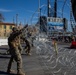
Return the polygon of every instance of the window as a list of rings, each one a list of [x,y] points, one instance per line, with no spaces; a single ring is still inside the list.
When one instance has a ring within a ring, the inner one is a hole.
[[[10,26],[10,29],[12,29],[12,26]]]
[[[4,25],[4,29],[6,29],[6,25]]]

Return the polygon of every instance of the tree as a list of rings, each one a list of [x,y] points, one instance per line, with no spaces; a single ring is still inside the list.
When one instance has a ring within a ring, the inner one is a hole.
[[[5,20],[3,15],[2,14],[1,12],[0,15],[0,22],[3,22]]]

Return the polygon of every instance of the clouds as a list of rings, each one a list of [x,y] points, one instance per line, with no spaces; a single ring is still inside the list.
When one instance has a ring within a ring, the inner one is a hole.
[[[0,12],[12,12],[12,10],[4,9],[0,8]]]

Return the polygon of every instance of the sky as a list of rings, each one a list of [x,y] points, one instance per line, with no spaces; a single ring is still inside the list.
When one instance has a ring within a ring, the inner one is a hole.
[[[0,13],[2,13],[5,19],[5,22],[13,22],[13,18],[15,23],[16,21],[16,16],[18,13],[17,19],[19,24],[21,22],[23,24],[27,23],[31,24],[32,23],[36,23],[38,19],[38,15],[39,17],[38,12],[39,4],[39,0],[0,0]],[[63,12],[63,17],[67,18],[69,21],[70,17],[70,13],[69,0],[66,0],[66,1]],[[47,0],[40,0],[41,14],[42,15],[47,15],[47,6],[46,8],[47,4]],[[62,17],[62,8],[65,0],[58,0],[58,2],[57,7],[58,5],[57,9],[57,13],[58,17]],[[50,0],[51,5],[53,2],[54,4],[54,0]]]

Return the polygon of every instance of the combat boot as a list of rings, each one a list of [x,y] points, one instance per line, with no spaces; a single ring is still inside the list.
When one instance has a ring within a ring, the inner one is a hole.
[[[28,53],[29,56],[31,56],[31,53]]]
[[[22,71],[20,69],[17,73],[17,75],[24,75],[26,74]]]
[[[7,73],[11,74],[10,73],[16,74],[16,71],[14,70],[7,70]]]
[[[27,54],[28,52],[26,49],[25,53]]]

